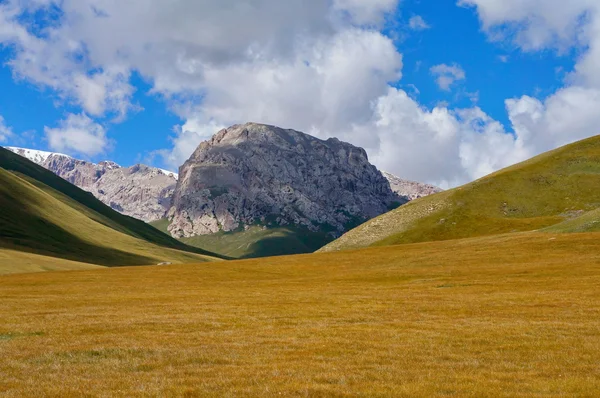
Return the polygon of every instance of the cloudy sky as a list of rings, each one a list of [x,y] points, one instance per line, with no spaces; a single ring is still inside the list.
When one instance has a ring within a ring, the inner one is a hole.
[[[0,144],[63,152],[90,160],[112,159],[125,166],[140,162],[175,170],[202,141],[224,126],[251,121],[293,128],[322,138],[335,137],[366,148],[373,164],[402,177],[452,187],[558,146],[600,133],[600,4],[599,0],[243,0],[0,0]]]

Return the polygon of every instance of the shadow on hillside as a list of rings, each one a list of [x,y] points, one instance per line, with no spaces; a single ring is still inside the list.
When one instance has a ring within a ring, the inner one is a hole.
[[[312,253],[334,240],[322,234],[311,233],[303,234],[299,231],[291,232],[284,236],[271,236],[255,242],[250,245],[247,255],[241,258],[253,258],[277,256]]]
[[[97,214],[90,216],[93,220],[118,231],[159,245],[204,255],[215,255],[210,252],[190,247],[152,227],[144,222],[119,213],[104,204],[90,193],[79,188],[42,167],[20,156],[0,147],[0,167],[17,175],[43,190],[47,190],[48,187],[58,192]]]
[[[6,220],[0,219],[0,248],[20,251],[29,253],[54,257],[75,261],[107,266],[148,265],[155,263],[154,259],[129,253],[114,249],[94,245],[84,241],[71,233],[52,223],[37,217],[28,217],[18,223],[28,228],[19,227],[7,228]]]
[[[136,255],[107,247],[98,246],[85,241],[75,234],[78,230],[78,225],[72,225],[72,233],[44,217],[39,211],[47,213],[69,209],[68,205],[61,209],[53,208],[60,202],[54,202],[50,199],[43,201],[39,199],[44,197],[40,192],[24,183],[22,179],[0,169],[0,235],[0,248],[10,249],[82,262],[111,266],[152,264],[154,260],[148,257]],[[61,217],[69,217],[65,212]],[[77,211],[71,208],[74,213]]]

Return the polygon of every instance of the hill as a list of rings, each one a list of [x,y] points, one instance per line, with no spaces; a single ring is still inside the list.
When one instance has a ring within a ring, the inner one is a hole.
[[[557,225],[556,231],[576,231],[578,221],[585,225],[585,217],[577,221],[569,220],[600,208],[600,135],[549,152],[517,165],[508,168],[461,187],[419,199],[361,225],[323,248],[323,251],[342,250],[377,245],[386,245],[454,239],[542,229]],[[587,217],[597,217],[597,213],[589,213]],[[582,227],[584,231],[592,227]],[[563,227],[557,227],[564,222]]]
[[[256,396],[535,397],[594,397],[600,389],[600,374],[598,332],[600,325],[600,234],[565,234],[521,233],[490,237],[373,248],[354,251],[226,262],[216,266],[209,264],[125,268],[1,276],[2,304],[0,308],[0,390],[7,396]]]
[[[120,214],[106,206],[89,193],[85,192],[40,166],[0,147],[0,249],[28,253],[86,263],[110,266],[155,264],[161,262],[193,262],[214,260],[211,253],[190,247],[164,234],[143,222]]]
[[[314,252],[333,240],[329,234],[321,232],[316,232],[303,228],[289,226],[285,227],[270,227],[255,225],[244,229],[240,228],[234,231],[222,231],[206,235],[200,235],[178,239],[188,245],[202,249],[209,249],[213,252],[225,257],[238,259],[245,258],[252,258],[309,253]],[[158,221],[149,223],[164,233],[169,234],[168,229],[169,223],[166,218]]]

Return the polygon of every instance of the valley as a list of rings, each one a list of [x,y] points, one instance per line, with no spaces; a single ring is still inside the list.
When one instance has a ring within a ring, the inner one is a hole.
[[[26,395],[227,396],[322,396],[326,395],[506,397],[517,396],[594,396],[600,387],[598,331],[600,327],[600,241],[597,234],[521,233],[461,240],[372,248],[355,251],[213,263],[0,276],[3,304],[0,308],[0,389],[7,398]]]
[[[30,160],[0,148],[0,390],[4,396],[593,396],[600,387],[600,240],[598,238],[600,140],[597,136],[555,150],[447,192],[421,186],[427,194],[351,229],[350,221],[357,221],[361,208],[350,203],[375,203],[378,214],[395,196],[390,186],[367,190],[364,197],[338,191],[341,201],[357,212],[328,215],[349,231],[335,240],[335,223],[324,229],[283,219],[284,214],[306,215],[294,201],[282,201],[290,210],[275,218],[270,207],[231,208],[241,196],[259,192],[272,201],[262,179],[256,191],[245,191],[227,168],[239,160],[217,166],[222,170],[206,176],[203,170],[215,170],[214,160],[182,168],[185,190],[179,180],[175,195],[185,205],[175,226],[165,217],[148,224],[119,213],[81,189]],[[214,220],[230,220],[228,229],[173,239],[173,228],[211,228]],[[374,168],[359,178],[378,187],[388,180]],[[235,225],[233,214],[262,218],[268,225]],[[227,145],[215,160],[239,151]],[[221,212],[206,211],[205,200]],[[308,194],[298,194],[312,210]],[[412,183],[394,181],[405,188],[414,188]],[[213,177],[226,176],[224,186]],[[237,126],[234,134],[247,134]]]

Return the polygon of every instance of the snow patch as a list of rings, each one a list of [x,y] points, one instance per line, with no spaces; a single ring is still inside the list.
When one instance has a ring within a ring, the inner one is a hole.
[[[179,179],[178,173],[176,173],[163,169],[157,168],[160,172],[168,176],[170,176],[177,180]]]
[[[26,158],[35,163],[40,164],[44,162],[51,156],[55,155],[64,157],[71,158],[70,156],[64,154],[30,149],[15,147],[5,147],[5,149],[9,150],[14,153]]]

